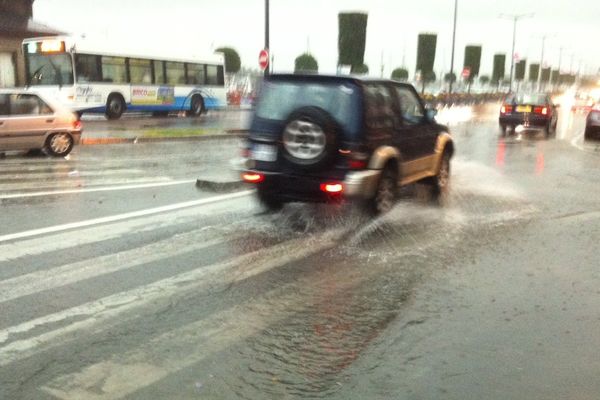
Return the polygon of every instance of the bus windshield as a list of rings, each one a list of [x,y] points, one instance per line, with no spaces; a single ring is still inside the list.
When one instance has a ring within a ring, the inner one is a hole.
[[[26,54],[27,60],[27,81],[28,85],[72,85],[74,82],[72,60],[70,54],[42,54],[38,53],[34,54]]]

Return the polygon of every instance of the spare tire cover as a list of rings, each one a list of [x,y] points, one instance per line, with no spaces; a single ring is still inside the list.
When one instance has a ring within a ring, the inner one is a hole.
[[[329,113],[322,109],[317,107],[302,107],[292,112],[286,122],[282,134],[282,149],[283,157],[290,163],[296,166],[306,169],[313,169],[325,166],[331,159],[337,148],[337,136],[339,129],[336,122]]]

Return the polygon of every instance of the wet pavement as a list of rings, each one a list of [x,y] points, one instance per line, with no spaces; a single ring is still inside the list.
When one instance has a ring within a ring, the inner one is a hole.
[[[600,236],[600,153],[596,144],[582,143],[583,117],[563,118],[556,138],[526,137],[500,138],[493,108],[443,110],[438,119],[449,121],[457,143],[450,196],[443,207],[430,205],[415,187],[389,214],[371,221],[340,206],[289,205],[279,213],[266,215],[245,188],[231,193],[213,193],[195,188],[195,180],[231,177],[230,160],[238,154],[236,138],[196,142],[170,142],[78,147],[67,161],[11,154],[0,161],[0,375],[0,399],[243,399],[282,398],[389,399],[511,399],[598,398],[600,365],[600,280],[597,241]]]

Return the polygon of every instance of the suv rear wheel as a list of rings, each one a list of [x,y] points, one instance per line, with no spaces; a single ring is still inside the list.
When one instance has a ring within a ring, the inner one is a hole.
[[[283,207],[283,202],[275,195],[269,191],[266,190],[259,187],[257,189],[257,193],[258,199],[260,203],[263,207],[269,211],[280,211]]]

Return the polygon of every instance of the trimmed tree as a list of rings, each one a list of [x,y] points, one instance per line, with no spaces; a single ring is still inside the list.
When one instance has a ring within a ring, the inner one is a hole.
[[[354,74],[364,75],[368,74],[369,70],[369,69],[368,65],[367,65],[363,63],[363,64],[357,66],[353,66],[351,72]]]
[[[403,81],[407,81],[409,77],[409,72],[407,69],[403,68],[397,68],[392,71],[391,78],[392,79]]]
[[[303,53],[295,59],[295,66],[294,73],[305,72],[311,72],[318,73],[318,65],[317,61],[311,54],[307,53]]]
[[[494,58],[493,66],[492,81],[494,84],[498,85],[504,80],[505,74],[506,54],[495,54]]]
[[[234,74],[240,71],[241,65],[241,60],[239,55],[236,50],[230,47],[221,47],[216,50],[216,52],[220,52],[224,54],[225,64],[225,72],[230,74]]]
[[[485,75],[484,75],[479,78],[479,80],[480,84],[485,86],[489,84],[491,80],[489,76]]]
[[[355,70],[364,64],[364,55],[366,43],[366,37],[368,14],[364,13],[339,13],[338,18],[339,27],[338,38],[338,65],[350,65],[352,72],[357,72]]]
[[[542,68],[542,72],[541,81],[543,83],[547,83],[550,81],[551,73],[551,68],[549,67],[547,68]]]
[[[464,68],[470,68],[470,74],[468,80],[467,78],[468,86],[468,91],[470,93],[471,85],[474,80],[479,74],[481,58],[482,48],[481,46],[476,46],[470,45],[465,47],[464,64]]]
[[[444,82],[447,83],[455,83],[457,80],[456,74],[452,72],[453,73],[446,73],[444,76]]]
[[[559,83],[560,73],[561,72],[557,69],[558,70],[552,70],[550,80],[552,84],[556,84]]]
[[[526,59],[523,59],[516,64],[515,69],[515,79],[518,81],[523,81],[525,78],[526,64],[527,66]]]
[[[537,82],[539,77],[539,73],[540,65],[538,64],[530,64],[529,67],[529,81],[532,82]]]
[[[417,62],[416,69],[420,73],[422,81],[422,93],[424,93],[426,83],[432,82],[426,78],[431,77],[431,73],[435,76],[433,72],[433,68],[435,61],[437,38],[436,34],[425,34],[418,34]]]

